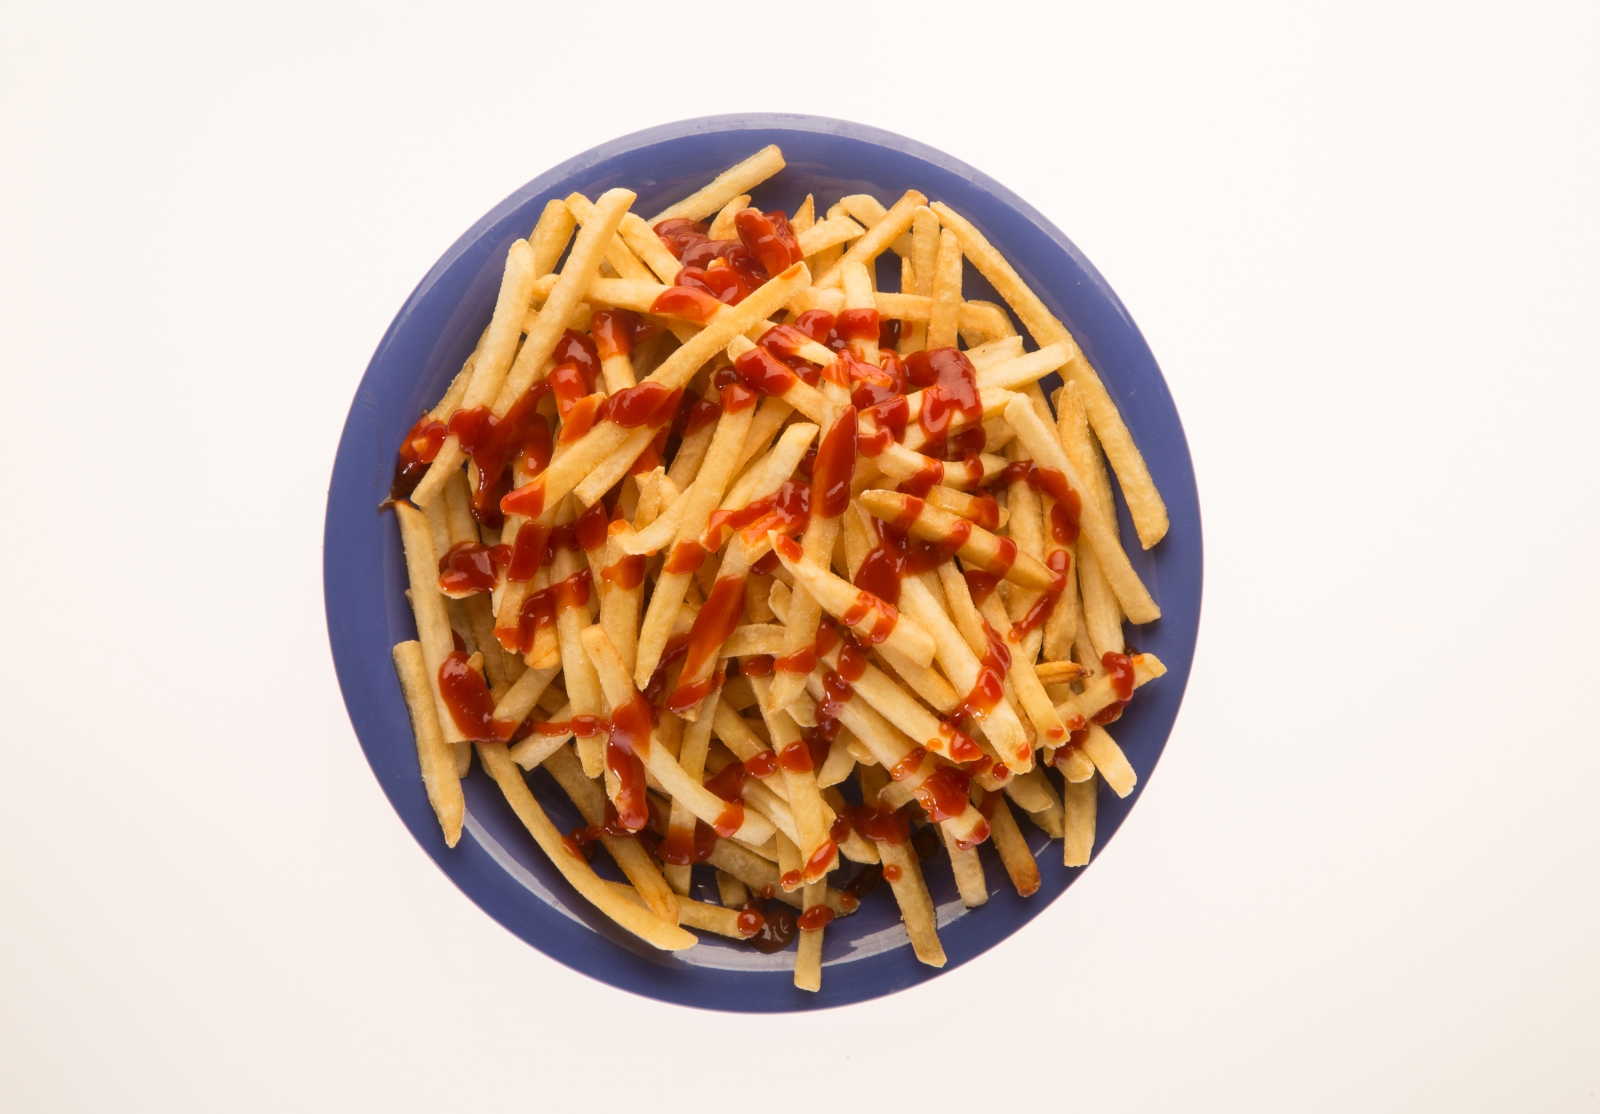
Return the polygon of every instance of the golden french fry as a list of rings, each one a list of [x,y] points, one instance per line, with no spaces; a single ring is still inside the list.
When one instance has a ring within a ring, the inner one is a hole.
[[[639,842],[633,838],[602,834],[600,841],[650,909],[669,923],[678,920],[679,900],[656,867],[654,861]],[[605,824],[605,795],[598,785],[585,774],[577,758],[567,746],[560,746],[551,751],[542,764],[572,801],[587,825],[601,829]]]
[[[1164,536],[1168,527],[1167,511],[1135,443],[1096,371],[1072,342],[1074,353],[1064,377],[1079,384],[1089,416],[1118,476],[1143,546],[1148,549]],[[958,235],[965,255],[992,284],[1041,346],[1071,340],[1070,334],[972,224],[941,203],[931,205],[943,225]]]
[[[735,807],[715,796],[696,779],[689,777],[666,747],[657,744],[654,731],[635,741],[634,752],[646,768],[676,800],[681,800],[691,812],[727,838],[736,836],[746,842],[759,844],[770,838],[774,830],[770,821],[756,813]],[[582,631],[582,643],[595,667],[615,721],[618,708],[635,703],[644,704],[620,657],[601,627],[592,626]],[[647,726],[650,718],[645,710],[643,722]],[[617,744],[614,727],[612,745]]]
[[[817,277],[816,285],[826,288],[840,285],[843,265],[850,263],[869,264],[893,242],[910,228],[916,206],[926,205],[926,197],[914,190],[909,190],[888,211],[885,217],[860,237],[838,261]]]
[[[726,203],[782,170],[785,164],[781,151],[776,145],[769,145],[723,173],[702,189],[662,211],[648,221],[651,228],[668,219],[680,218],[695,221],[701,220],[719,211]]]
[[[443,830],[447,846],[454,847],[459,841],[465,810],[454,754],[440,730],[432,689],[420,644],[413,640],[395,645],[393,655],[402,690],[413,725],[421,773],[427,795]]]
[[[738,238],[735,220],[737,214],[749,206],[750,198],[749,194],[741,194],[731,199],[723,206],[712,221],[709,230],[709,236],[715,240],[733,240]]]
[[[1003,794],[996,797],[993,809],[989,816],[993,833],[993,842],[1010,879],[1020,896],[1027,897],[1036,892],[1040,884],[1040,876],[1035,862],[1006,799]]]
[[[579,893],[622,927],[657,947],[669,950],[681,950],[694,946],[698,941],[692,934],[616,893],[593,870],[581,855],[567,849],[559,832],[550,821],[524,781],[522,771],[509,759],[504,744],[479,744],[478,751],[484,767],[499,785],[508,802],[549,859]]]
[[[1092,777],[1082,783],[1065,783],[1062,800],[1065,813],[1065,833],[1063,842],[1064,866],[1086,866],[1091,858],[1095,836],[1097,780]]]
[[[509,250],[503,280],[490,326],[475,360],[473,373],[462,400],[461,409],[490,405],[494,401],[514,358],[535,281],[532,251],[526,241],[515,241]],[[441,494],[451,475],[459,469],[466,459],[457,437],[452,433],[445,440],[434,460],[412,494],[412,501],[422,508],[428,506]]]
[[[1135,572],[1117,540],[1111,525],[1090,502],[1082,505],[1081,534],[1094,546],[1108,580],[1129,619],[1137,624],[1152,622],[1160,616],[1160,610]],[[1039,418],[1026,398],[1016,395],[1006,408],[1006,419],[1041,468],[1050,468],[1061,474],[1074,493],[1086,486],[1068,460],[1053,432]]]

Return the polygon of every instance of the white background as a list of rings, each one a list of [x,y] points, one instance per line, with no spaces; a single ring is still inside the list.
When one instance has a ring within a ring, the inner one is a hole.
[[[10,5],[0,19],[0,370],[5,384],[0,927],[0,1104],[13,1110],[688,1109],[693,1103],[816,1102],[862,1109],[1305,1110],[1600,1110],[1600,817],[1594,695],[1600,89],[1596,8],[1531,5],[917,6],[842,5],[674,5],[422,6]],[[727,110],[796,110],[881,125],[970,161],[1036,204],[1096,262],[1136,316],[1166,373],[1190,436],[1206,522],[1207,592],[1195,675],[1165,758],[1125,829],[1071,893],[1002,947],[920,989],[837,1013],[757,1019],[684,1011],[615,992],[550,962],[479,913],[418,850],[381,795],[350,730],[332,671],[321,606],[320,535],[331,459],[355,384],[393,312],[454,237],[527,179],[598,142],[660,122]]]

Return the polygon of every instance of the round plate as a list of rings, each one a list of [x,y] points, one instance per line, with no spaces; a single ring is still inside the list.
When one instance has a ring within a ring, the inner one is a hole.
[[[462,236],[418,285],[379,344],[352,403],[334,465],[325,526],[325,602],[333,656],[350,717],[373,771],[404,823],[446,874],[489,915],[545,954],[602,982],[649,997],[704,1008],[765,1013],[825,1008],[871,999],[932,979],[941,972],[916,961],[887,886],[866,897],[859,911],[827,928],[822,991],[808,994],[792,986],[793,950],[766,956],[740,943],[713,937],[682,953],[659,952],[616,927],[576,895],[541,853],[477,765],[464,783],[467,816],[461,844],[449,850],[423,791],[413,737],[390,656],[394,643],[415,637],[395,517],[378,511],[392,477],[399,442],[417,418],[439,398],[491,317],[508,245],[529,232],[548,199],[624,186],[637,192],[636,212],[653,214],[768,143],[781,145],[788,168],[755,190],[752,204],[791,212],[811,192],[821,211],[845,194],[869,192],[888,203],[913,187],[952,206],[980,229],[1071,331],[1100,373],[1142,451],[1170,511],[1171,532],[1152,552],[1131,548],[1132,563],[1164,611],[1160,621],[1130,631],[1130,643],[1159,656],[1170,672],[1140,692],[1114,730],[1144,788],[1162,751],[1188,680],[1197,632],[1202,584],[1201,524],[1192,467],[1179,417],[1151,352],[1119,299],[1073,244],[1032,207],[980,172],[929,147],[881,130],[809,116],[757,115],[702,118],[650,129],[606,143],[549,171],[513,194]],[[1040,890],[1026,901],[1017,896],[989,844],[981,849],[991,896],[986,905],[966,911],[947,867],[931,861],[927,874],[950,971],[1002,941],[1059,897],[1080,872],[1062,867],[1060,846],[1023,820],[1043,878]],[[580,823],[575,811],[543,770],[528,780],[562,831]],[[1102,786],[1095,851],[1101,852],[1138,797],[1121,800]],[[969,265],[966,296],[1000,300]],[[898,261],[889,259],[882,276],[885,289],[898,288]],[[696,867],[696,882],[714,893],[708,868]],[[1123,537],[1136,537],[1119,494]]]

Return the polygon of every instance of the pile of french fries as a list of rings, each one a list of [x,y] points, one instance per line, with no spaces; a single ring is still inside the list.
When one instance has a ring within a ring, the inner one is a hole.
[[[976,846],[991,837],[1012,884],[1026,897],[1041,881],[1016,813],[1062,843],[1067,866],[1087,864],[1094,844],[1098,781],[1126,797],[1136,776],[1108,729],[1138,687],[1165,672],[1160,660],[1125,647],[1122,622],[1151,623],[1160,611],[1125,555],[1111,491],[1114,470],[1143,548],[1167,532],[1167,512],[1116,406],[1070,334],[970,222],[912,189],[888,206],[867,194],[843,197],[819,219],[811,196],[792,215],[751,209],[749,191],[784,168],[781,151],[769,146],[646,222],[626,189],[550,201],[527,239],[511,244],[493,317],[454,382],[403,441],[391,502],[403,540],[418,638],[393,649],[414,728],[422,778],[450,846],[459,841],[472,749],[543,851],[578,892],[627,930],[663,950],[692,947],[699,929],[777,950],[796,937],[794,985],[818,991],[825,926],[887,880],[919,960],[945,963],[923,870],[943,852],[967,907],[989,894]],[[541,765],[570,797],[585,826],[559,832],[524,780]],[[976,266],[1036,342],[1030,352],[1002,305],[962,298],[964,267]],[[691,898],[691,867],[713,867],[719,903]],[[899,292],[877,290],[877,262],[886,251],[900,259]],[[628,881],[604,880],[590,864],[601,847]],[[1065,386],[1047,401],[1038,381],[1054,372]]]

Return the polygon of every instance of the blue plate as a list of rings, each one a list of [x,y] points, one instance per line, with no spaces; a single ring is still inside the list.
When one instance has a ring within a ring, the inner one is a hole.
[[[1120,300],[1072,243],[1032,207],[984,174],[931,148],[888,132],[831,119],[785,115],[728,115],[669,124],[614,140],[559,165],[516,192],[461,237],[417,286],[380,343],[353,400],[335,460],[325,523],[324,580],[330,643],[349,714],[372,769],[402,820],[443,871],[488,914],[543,953],[604,983],[666,1002],[730,1011],[775,1012],[827,1008],[870,999],[932,979],[941,972],[916,962],[886,886],[827,930],[822,991],[811,995],[792,986],[793,949],[771,956],[714,936],[687,952],[660,953],[612,925],[573,892],[528,836],[490,780],[476,767],[465,783],[467,827],[458,848],[448,850],[424,793],[408,716],[391,662],[392,645],[415,636],[400,541],[393,515],[378,512],[392,477],[399,442],[421,412],[438,400],[491,316],[508,245],[528,233],[548,199],[624,186],[637,192],[636,212],[655,213],[769,142],[781,145],[788,168],[755,191],[753,205],[791,211],[811,192],[821,211],[845,194],[868,191],[888,202],[912,187],[949,204],[979,227],[1072,332],[1104,378],[1168,503],[1171,532],[1152,552],[1132,551],[1133,564],[1163,609],[1161,621],[1129,631],[1130,643],[1160,656],[1170,673],[1141,691],[1114,730],[1144,789],[1165,745],[1188,680],[1198,627],[1202,582],[1201,526],[1194,475],[1181,422],[1155,360]],[[949,871],[932,862],[927,873],[950,971],[1003,940],[1059,897],[1080,872],[1062,867],[1060,847],[1024,821],[1042,876],[1041,890],[1025,901],[1016,895],[990,846],[982,848],[991,898],[970,912],[961,906]],[[533,790],[563,831],[580,823],[574,810],[543,770],[529,776]],[[1123,800],[1101,789],[1096,852],[1102,851],[1139,796]],[[970,266],[966,295],[999,300]],[[1123,536],[1135,537],[1119,495]],[[883,286],[895,290],[899,275],[885,267]]]

